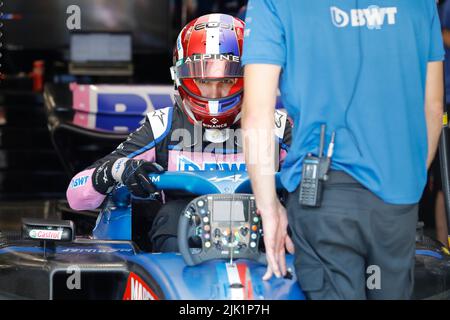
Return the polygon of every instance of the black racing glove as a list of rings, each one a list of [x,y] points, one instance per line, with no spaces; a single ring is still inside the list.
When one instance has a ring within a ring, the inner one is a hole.
[[[134,196],[142,198],[147,198],[158,191],[157,190],[151,181],[148,176],[151,173],[160,173],[164,171],[163,167],[156,163],[149,162],[144,160],[138,160],[126,158],[121,158],[114,161],[109,160],[100,166],[94,171],[93,180],[93,184],[95,189],[102,194],[106,194],[112,191],[112,189],[116,183],[121,183],[125,185]]]
[[[143,198],[147,198],[158,191],[149,178],[148,175],[151,173],[160,173],[164,171],[164,170],[159,164],[145,161],[143,160],[135,160],[131,159],[126,162],[124,170],[121,176],[121,182],[129,189],[130,193],[137,197]]]

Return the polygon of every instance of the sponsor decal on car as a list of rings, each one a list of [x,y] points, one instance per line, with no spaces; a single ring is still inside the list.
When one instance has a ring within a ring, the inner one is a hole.
[[[160,300],[156,295],[150,288],[139,276],[132,272],[130,272],[125,292],[123,296],[123,300]]]
[[[29,233],[30,238],[34,239],[51,240],[61,240],[63,231],[61,230],[47,230],[32,229]]]
[[[99,254],[122,253],[129,253],[133,254],[134,253],[133,249],[129,248],[101,248],[103,249],[95,248],[66,248],[60,251],[62,253],[66,253],[87,254],[94,254],[92,253]]]
[[[203,163],[198,163],[191,159],[187,157],[180,155],[177,159],[177,171],[219,171],[234,172],[241,171],[246,172],[246,165],[244,162],[240,163],[218,162],[217,161],[211,162],[205,161],[202,157]]]

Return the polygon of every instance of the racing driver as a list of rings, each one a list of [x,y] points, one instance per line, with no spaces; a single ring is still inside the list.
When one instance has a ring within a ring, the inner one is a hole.
[[[72,181],[86,181],[82,184],[71,182],[67,190],[67,197],[70,207],[76,210],[91,210],[101,206],[107,196],[118,183],[127,186],[133,196],[139,198],[149,198],[157,191],[148,176],[151,172],[197,170],[246,170],[240,135],[240,122],[243,93],[243,70],[240,63],[243,45],[244,22],[229,15],[221,14],[208,14],[192,21],[179,34],[173,56],[174,65],[171,69],[173,79],[178,93],[175,97],[176,102],[174,106],[150,112],[146,116],[145,123],[133,133],[114,151],[75,176]],[[170,200],[166,198],[154,220],[148,236],[154,252],[171,252],[178,251],[177,238],[177,228],[179,216],[191,199],[178,199]],[[280,162],[284,159],[290,141],[291,129],[286,113],[277,110],[274,116],[276,128],[274,137],[279,142],[278,149]]]

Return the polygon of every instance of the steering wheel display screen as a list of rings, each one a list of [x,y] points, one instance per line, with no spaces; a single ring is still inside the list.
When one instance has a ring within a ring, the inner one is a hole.
[[[243,222],[248,221],[244,209],[244,205],[242,201],[223,201],[217,200],[213,202],[213,220],[217,222],[233,221],[236,222]]]

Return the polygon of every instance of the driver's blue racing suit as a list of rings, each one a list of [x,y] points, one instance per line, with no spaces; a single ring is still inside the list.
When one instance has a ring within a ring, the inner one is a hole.
[[[95,169],[106,162],[125,157],[136,159],[143,159],[150,162],[156,162],[168,171],[189,171],[220,170],[234,172],[246,169],[239,123],[233,128],[221,130],[205,130],[200,125],[194,126],[179,107],[175,106],[153,111],[147,114],[144,124],[132,134],[110,154],[96,162],[91,166],[74,176],[67,190],[67,197],[70,207],[76,210],[91,210],[101,206],[107,196],[96,189],[92,180]],[[183,209],[191,199],[175,199],[167,201],[162,207],[155,219],[149,235],[153,246],[153,251],[177,251],[176,239],[178,218]],[[281,164],[286,154],[290,143],[291,131],[291,126],[286,113],[277,109],[274,116],[275,126],[275,137],[279,143],[279,159]]]

